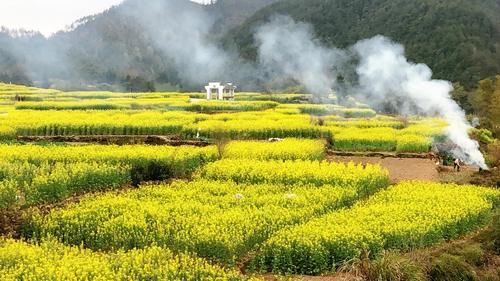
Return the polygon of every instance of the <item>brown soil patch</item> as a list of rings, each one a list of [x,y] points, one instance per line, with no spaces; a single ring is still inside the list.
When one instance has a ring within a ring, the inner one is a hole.
[[[421,180],[438,182],[440,179],[438,171],[437,172],[435,162],[429,159],[411,158],[393,158],[371,157],[361,157],[353,156],[349,157],[345,156],[331,156],[328,160],[348,163],[349,162],[368,164],[378,164],[385,168],[389,171],[391,183],[396,183],[407,180]]]
[[[478,172],[478,168],[469,166],[462,166],[460,172],[457,172],[453,170],[453,166],[440,166],[440,174],[439,172],[440,181],[444,183],[468,184],[470,184],[471,178],[474,174]]]
[[[9,237],[18,238],[19,236],[18,230],[20,226],[22,223],[22,215],[20,211],[18,210],[3,210],[1,211],[0,212],[0,236],[5,236]]]
[[[477,185],[488,186],[493,187],[500,188],[500,169],[497,167],[495,167],[488,171],[475,172],[471,177],[470,182],[471,183]]]

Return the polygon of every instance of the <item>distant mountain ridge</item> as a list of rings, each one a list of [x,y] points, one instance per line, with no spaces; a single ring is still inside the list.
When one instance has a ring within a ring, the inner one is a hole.
[[[158,7],[171,6],[200,15],[206,14],[213,22],[212,39],[215,43],[229,30],[242,23],[259,9],[278,0],[219,0],[213,5],[204,5],[186,0],[149,0],[146,5],[144,1],[136,0],[126,0],[121,4],[99,14],[86,17],[76,21],[68,31],[61,31],[47,39],[37,32],[18,32],[19,36],[12,37],[7,30],[0,31],[0,81],[28,84],[35,82],[42,87],[80,88],[87,84],[95,84],[102,88],[125,84],[128,90],[149,90],[151,83],[165,84],[172,89],[192,89],[193,86],[181,80],[172,65],[172,60],[164,56],[162,48],[156,44],[152,35],[144,31],[137,20],[142,17],[141,12],[169,14],[176,11],[156,11]]]
[[[214,21],[209,40],[215,44],[237,52],[245,59],[251,62],[256,60],[256,48],[254,42],[254,30],[275,14],[287,14],[299,21],[311,23],[318,38],[326,45],[344,48],[361,39],[381,34],[405,45],[409,59],[428,64],[434,71],[435,77],[459,82],[471,88],[480,79],[500,73],[500,0],[285,0],[219,0],[213,5],[206,6],[185,0],[151,0],[147,2],[136,0],[126,0],[121,4],[100,14],[81,19],[69,32],[61,32],[48,39],[33,33],[13,38],[0,30],[0,81],[29,84],[37,80],[38,86],[78,89],[88,84],[96,85],[101,89],[113,89],[117,85],[128,90],[148,90],[156,87],[162,89],[198,89],[199,85],[190,84],[180,77],[172,58],[165,55],[163,48],[155,43],[154,35],[143,30],[136,18],[148,18],[141,13],[145,11],[158,15],[171,13],[176,11],[148,11],[150,3],[171,3],[200,15],[206,15]]]

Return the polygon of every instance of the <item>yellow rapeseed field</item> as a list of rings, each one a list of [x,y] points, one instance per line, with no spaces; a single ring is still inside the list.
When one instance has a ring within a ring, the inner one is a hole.
[[[192,182],[177,181],[169,185],[153,185],[143,186],[140,190],[117,194],[108,194],[98,197],[88,198],[79,204],[61,210],[57,210],[46,216],[35,215],[30,222],[31,228],[24,230],[38,237],[54,237],[67,244],[80,245],[97,250],[109,250],[142,248],[152,245],[166,247],[176,251],[191,251],[202,257],[209,257],[232,266],[240,258],[275,232],[285,227],[299,223],[330,211],[348,206],[360,197],[362,188],[333,186],[252,184],[239,185],[232,182],[199,180]]]
[[[361,202],[352,208],[332,213],[295,227],[281,231],[271,237],[264,245],[259,257],[254,262],[256,266],[266,271],[313,274],[335,270],[335,266],[360,255],[361,251],[367,251],[373,256],[385,249],[410,249],[432,245],[445,239],[455,238],[486,223],[493,204],[500,202],[500,191],[472,186],[446,185],[424,182],[405,182],[379,193],[365,202]]]
[[[0,240],[0,275],[2,281],[14,281],[18,280],[35,281],[45,280],[62,281],[83,281],[87,280],[100,281],[149,280],[230,280],[234,281],[241,280],[259,280],[255,278],[246,278],[242,276],[238,272],[213,265],[205,260],[184,254],[175,254],[167,249],[152,247],[127,252],[121,251],[105,254],[96,253],[79,247],[68,247],[49,239],[37,245],[31,245],[27,243],[11,240]]]
[[[262,141],[232,141],[224,147],[224,158],[239,159],[275,160],[323,160],[325,156],[326,144],[324,140],[285,139],[285,140],[276,142]]]

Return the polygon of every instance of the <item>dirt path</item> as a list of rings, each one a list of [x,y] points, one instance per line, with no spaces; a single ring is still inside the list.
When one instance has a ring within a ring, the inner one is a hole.
[[[383,167],[389,170],[391,182],[395,183],[406,180],[420,180],[433,181],[437,182],[441,180],[435,164],[432,160],[428,159],[402,158],[392,158],[370,157],[356,157],[332,156],[329,159],[333,161],[344,162],[350,162],[368,164],[379,164]]]

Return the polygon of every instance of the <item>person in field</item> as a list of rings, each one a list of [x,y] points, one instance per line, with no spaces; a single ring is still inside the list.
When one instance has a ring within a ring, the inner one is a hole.
[[[461,164],[460,159],[456,158],[454,161],[454,171],[460,172]]]

